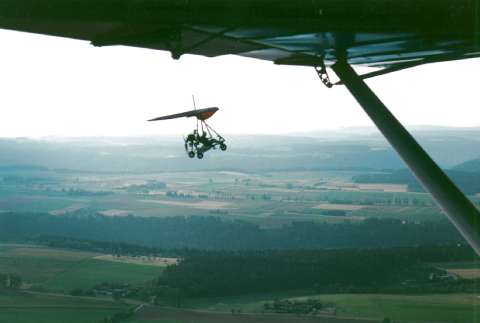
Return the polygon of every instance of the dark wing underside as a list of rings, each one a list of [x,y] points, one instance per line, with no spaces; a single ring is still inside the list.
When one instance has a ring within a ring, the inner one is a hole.
[[[218,108],[214,107],[210,108],[194,110],[193,110],[181,113],[164,116],[156,118],[147,121],[156,121],[167,120],[185,117],[196,117],[201,120],[205,120],[209,118],[218,111]]]
[[[382,68],[370,77],[427,63],[470,58],[480,56],[479,22],[480,2],[476,0],[305,0],[194,0],[184,1],[162,0],[0,0],[0,28],[10,29],[87,40],[98,46],[124,45],[171,51],[173,57],[177,58],[184,54],[193,54],[211,57],[230,54],[273,61],[277,64],[312,66],[318,66],[323,60],[328,65],[345,58],[350,64]]]
[[[178,118],[187,117],[192,117],[196,115],[192,113],[195,111],[189,111],[187,112],[186,112],[175,114],[164,116],[148,120],[149,121],[157,121],[174,119]]]

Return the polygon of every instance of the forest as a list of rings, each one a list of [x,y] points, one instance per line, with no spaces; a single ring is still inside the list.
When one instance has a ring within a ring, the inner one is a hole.
[[[326,248],[381,247],[410,246],[429,244],[463,243],[463,239],[455,229],[447,220],[418,222],[392,219],[380,219],[372,218],[357,222],[329,223],[319,223],[307,221],[290,223],[274,229],[262,228],[253,223],[237,220],[226,220],[219,217],[209,216],[150,218],[129,216],[121,217],[111,217],[99,215],[79,216],[71,215],[59,217],[45,214],[27,213],[4,213],[0,218],[0,239],[5,242],[27,241],[37,236],[52,236],[108,242],[136,244],[141,246],[165,249],[191,248],[209,250],[309,249]]]
[[[434,262],[474,260],[474,254],[470,247],[464,246],[451,245],[442,247],[434,246],[364,249],[308,250],[276,251],[272,250],[235,252],[218,252],[198,251],[191,253],[177,265],[168,266],[157,282],[157,294],[177,288],[185,297],[200,297],[225,296],[299,289],[311,289],[318,293],[361,293],[433,291],[442,292],[450,292],[445,287],[450,286],[452,292],[456,286],[462,285],[461,281],[449,285],[442,281],[443,291],[436,288],[438,283],[431,274],[442,272],[433,266]],[[466,287],[474,287],[471,281]]]

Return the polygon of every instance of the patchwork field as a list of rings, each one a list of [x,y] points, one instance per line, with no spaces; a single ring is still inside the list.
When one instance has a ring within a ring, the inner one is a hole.
[[[359,191],[357,192],[362,192],[362,191],[366,192],[370,191],[377,192],[403,193],[408,192],[408,186],[403,184],[359,184],[348,182],[330,182],[325,184],[317,186],[320,188],[331,190],[347,191],[352,192]]]
[[[228,171],[207,171],[205,172],[179,172],[140,174],[102,174],[68,173],[62,174],[53,172],[49,173],[55,180],[40,184],[10,184],[0,188],[0,210],[17,212],[26,211],[44,212],[59,216],[99,213],[106,216],[127,216],[160,217],[204,215],[225,216],[232,219],[241,219],[258,223],[264,227],[271,226],[271,217],[281,215],[286,217],[280,220],[284,224],[293,221],[331,221],[336,223],[343,220],[351,221],[360,220],[366,217],[405,217],[414,212],[420,221],[439,218],[440,212],[432,203],[431,199],[427,194],[407,192],[406,185],[390,184],[358,184],[352,182],[352,177],[363,173],[359,171],[302,171],[243,173]],[[349,212],[348,217],[342,218],[327,212],[335,210]]]
[[[147,203],[160,204],[176,206],[183,207],[192,208],[202,210],[228,209],[231,203],[222,202],[214,201],[205,201],[187,202],[175,201],[153,200],[141,200],[141,202]]]
[[[325,204],[320,204],[313,207],[313,208],[323,210],[337,210],[354,211],[363,209],[366,206],[362,205],[343,204],[339,204],[323,203]]]
[[[448,270],[453,276],[434,270],[414,251],[396,249],[389,254],[373,249],[397,244],[418,246],[432,241],[443,245],[424,249],[428,261],[471,260],[460,252],[461,241],[431,198],[402,177],[384,176],[404,166],[384,140],[366,134],[335,142],[334,137],[323,133],[312,137],[254,136],[237,139],[232,136],[227,154],[211,154],[204,161],[190,160],[185,155],[180,137],[166,141],[162,138],[91,138],[79,145],[77,139],[59,144],[26,139],[3,140],[4,156],[0,171],[0,217],[5,241],[35,241],[69,247],[109,251],[87,252],[17,244],[0,244],[0,323],[96,323],[105,322],[140,323],[238,323],[242,322],[287,323],[313,322],[346,323],[395,322],[412,323],[480,323],[480,299],[478,293],[462,294],[454,291],[476,292],[474,280],[466,282],[458,278],[480,278],[480,264],[471,262],[431,265]],[[457,138],[447,143],[456,149],[440,151],[438,136],[424,144],[449,167],[472,155],[473,143],[469,132],[468,147],[460,145]],[[319,290],[339,292],[377,290],[381,290],[453,292],[440,295],[316,294]],[[141,306],[130,320],[105,319],[127,308]],[[176,264],[181,258],[152,257],[158,250],[187,259],[182,267],[166,271],[167,266]],[[474,203],[480,204],[476,177],[467,176],[466,189],[471,183]],[[346,248],[372,248],[372,254],[352,250],[360,259],[351,262]],[[309,260],[315,248],[329,249],[317,262]],[[257,290],[283,291],[250,295],[249,282]],[[230,295],[243,294],[237,297],[197,298],[203,295]],[[277,314],[286,303],[287,313],[302,312],[310,315]],[[181,308],[153,306],[150,302],[169,305],[180,304]],[[242,254],[244,248],[265,250]],[[289,249],[285,256],[277,254],[281,248]],[[224,249],[216,256],[206,251]],[[378,266],[383,258],[388,266]],[[302,249],[296,255],[290,248]],[[333,248],[343,248],[338,252],[330,253]],[[306,304],[307,311],[298,310]]]
[[[395,193],[408,192],[408,186],[405,184],[358,184],[358,186],[357,186],[359,190],[372,191],[376,191],[391,192]]]

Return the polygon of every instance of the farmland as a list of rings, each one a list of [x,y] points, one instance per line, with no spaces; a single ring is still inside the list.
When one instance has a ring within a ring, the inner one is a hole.
[[[117,312],[126,308],[126,304],[112,302],[107,300],[89,300],[71,297],[40,295],[36,295],[5,291],[0,290],[0,322],[34,323],[68,322],[75,323],[90,323],[97,322]]]
[[[269,227],[275,226],[275,222],[286,223],[305,220],[321,222],[338,222],[344,220],[360,221],[368,217],[389,218],[411,218],[412,210],[420,216],[415,220],[434,220],[444,218],[426,193],[412,193],[392,184],[354,184],[351,177],[363,173],[359,171],[305,171],[241,173],[220,171],[138,174],[109,174],[57,173],[53,171],[44,171],[42,176],[48,177],[48,181],[31,183],[20,182],[10,182],[0,188],[0,210],[15,212],[43,212],[58,216],[74,214],[101,214],[107,216],[124,216],[161,217],[207,215],[220,216],[230,219],[239,219]]]
[[[164,266],[152,266],[136,263],[105,260],[97,253],[63,250],[42,247],[11,245],[0,245],[0,273],[16,273],[22,277],[26,286],[30,286],[36,289],[66,292],[75,289],[90,289],[97,285],[105,282],[140,285],[160,275]]]
[[[41,246],[10,244],[0,244],[0,273],[14,273],[22,278],[23,282],[20,290],[16,291],[0,288],[0,322],[40,323],[61,322],[86,323],[97,322],[129,308],[125,303],[113,302],[111,296],[93,297],[75,297],[68,294],[91,290],[104,283],[119,285],[141,286],[160,275],[166,263],[158,261],[155,266],[145,264],[138,258],[124,259],[98,253],[49,248]],[[89,292],[89,296],[95,296],[94,292]]]
[[[166,308],[148,307],[136,315],[133,320],[128,321],[128,323],[140,323],[144,322],[159,323],[178,323],[182,322],[213,323],[238,323],[245,322],[268,323],[330,323],[357,323],[355,322],[369,323],[378,322],[371,320],[364,320],[360,321],[356,319],[348,318],[320,317],[285,315],[271,314],[267,315],[251,313],[237,313],[233,314],[228,312],[214,312],[202,311],[182,310],[170,308]]]
[[[293,300],[317,299],[324,303],[333,304],[336,308],[336,317],[345,317],[366,318],[380,320],[387,317],[396,322],[453,322],[457,323],[472,322],[480,322],[480,318],[477,318],[477,312],[480,308],[480,301],[476,295],[466,294],[434,295],[376,295],[334,294],[299,296],[289,298]],[[191,305],[194,309],[224,312],[229,312],[233,309],[239,312],[260,314],[264,312],[264,304],[273,299],[272,295],[250,295],[250,296],[221,299],[205,299]],[[286,297],[278,293],[277,297]]]
[[[1,244],[0,272],[11,272],[22,273],[24,281],[23,291],[0,290],[0,322],[43,322],[75,316],[74,323],[93,322],[127,309],[130,305],[112,301],[111,297],[99,297],[69,296],[71,290],[92,288],[96,285],[107,282],[140,286],[162,274],[163,266],[176,263],[176,258],[116,256],[94,252],[77,251],[16,244]],[[180,309],[152,306],[143,307],[129,322],[184,322],[195,317],[197,322],[240,322],[246,319],[252,322],[317,322],[346,323],[355,322],[357,318],[377,321],[387,317],[397,321],[420,322],[477,322],[475,314],[480,305],[476,294],[447,294],[409,295],[375,294],[316,294],[306,290],[286,290],[272,293],[248,294],[236,296],[198,298],[185,300]],[[278,299],[297,301],[315,300],[335,309],[335,315],[328,314],[292,316],[285,314],[265,313],[265,305]],[[437,266],[460,268],[472,268],[476,262],[458,262],[435,264]],[[41,292],[28,293],[30,288]],[[38,315],[42,319],[34,321]]]
[[[141,285],[146,282],[157,277],[161,274],[162,269],[158,267],[143,265],[96,260],[94,259],[81,262],[68,270],[56,275],[40,285],[50,290],[54,290],[67,291],[75,289],[93,288],[96,285],[105,282],[111,282],[124,283],[134,285]]]
[[[264,304],[272,301],[275,295],[254,295],[239,297],[200,300],[187,305],[188,309],[179,309],[160,307],[145,307],[132,318],[128,323],[153,322],[163,323],[172,322],[185,322],[195,319],[195,322],[242,322],[246,321],[259,323],[288,322],[352,323],[357,322],[359,318],[363,318],[362,322],[377,322],[386,317],[390,318],[396,322],[449,322],[453,323],[478,322],[475,314],[478,309],[478,298],[474,295],[466,295],[462,294],[413,296],[401,295],[361,295],[337,294],[324,295],[293,296],[290,300],[317,299],[326,303],[333,304],[336,308],[336,316],[306,316],[278,314],[263,314]],[[9,292],[0,297],[0,321],[25,323],[36,322],[49,322],[63,320],[76,323],[94,322],[122,310],[127,309],[127,305],[102,299],[87,299],[79,297],[71,297],[53,296],[42,294],[19,294]],[[288,293],[281,293],[275,296],[288,297]]]
[[[117,255],[116,256],[112,255],[102,255],[94,258],[95,259],[103,260],[108,261],[119,263],[135,264],[140,265],[144,265],[160,267],[164,267],[170,265],[177,264],[179,260],[176,258],[154,257],[150,257],[144,256],[137,257]]]
[[[461,262],[447,263],[443,263],[435,264],[440,268],[442,268],[446,270],[450,273],[458,277],[466,279],[476,279],[480,278],[480,263],[477,261],[473,261],[471,262]]]
[[[185,159],[183,148],[157,147],[158,142],[138,144],[137,140],[116,139],[102,147],[92,144],[33,143],[37,150],[18,155],[42,166],[16,165],[0,167],[0,262],[0,322],[97,322],[141,303],[141,310],[123,323],[158,322],[164,323],[205,322],[325,322],[340,323],[380,321],[385,318],[406,322],[477,322],[479,265],[470,250],[430,197],[404,178],[403,164],[379,141],[340,143],[293,137],[276,139],[256,138],[219,156],[212,153],[202,161]],[[292,314],[298,306],[311,301],[322,305],[318,311]],[[15,154],[32,143],[13,144],[5,163],[15,162]],[[294,304],[292,311],[271,311],[275,304]],[[475,185],[468,185],[472,200],[479,205],[480,197]],[[444,166],[457,164],[459,157],[446,153]],[[37,154],[41,145],[49,146],[48,154]]]

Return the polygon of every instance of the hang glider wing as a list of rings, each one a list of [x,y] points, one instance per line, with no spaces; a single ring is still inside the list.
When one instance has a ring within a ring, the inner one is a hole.
[[[170,51],[175,59],[184,54],[193,54],[211,57],[232,54],[273,61],[277,64],[291,65],[318,66],[321,62],[331,66],[340,58],[346,58],[349,64],[370,66],[380,68],[367,77],[379,75],[428,63],[469,58],[480,56],[480,4],[478,0],[325,0],[302,1],[298,0],[198,0],[186,1],[164,0],[2,0],[0,4],[0,28],[52,35],[87,40],[96,46],[125,45]]]
[[[212,107],[210,108],[194,110],[193,110],[181,113],[164,116],[156,118],[147,121],[156,121],[167,120],[185,117],[196,117],[200,120],[206,120],[215,114],[219,109],[216,107]]]

